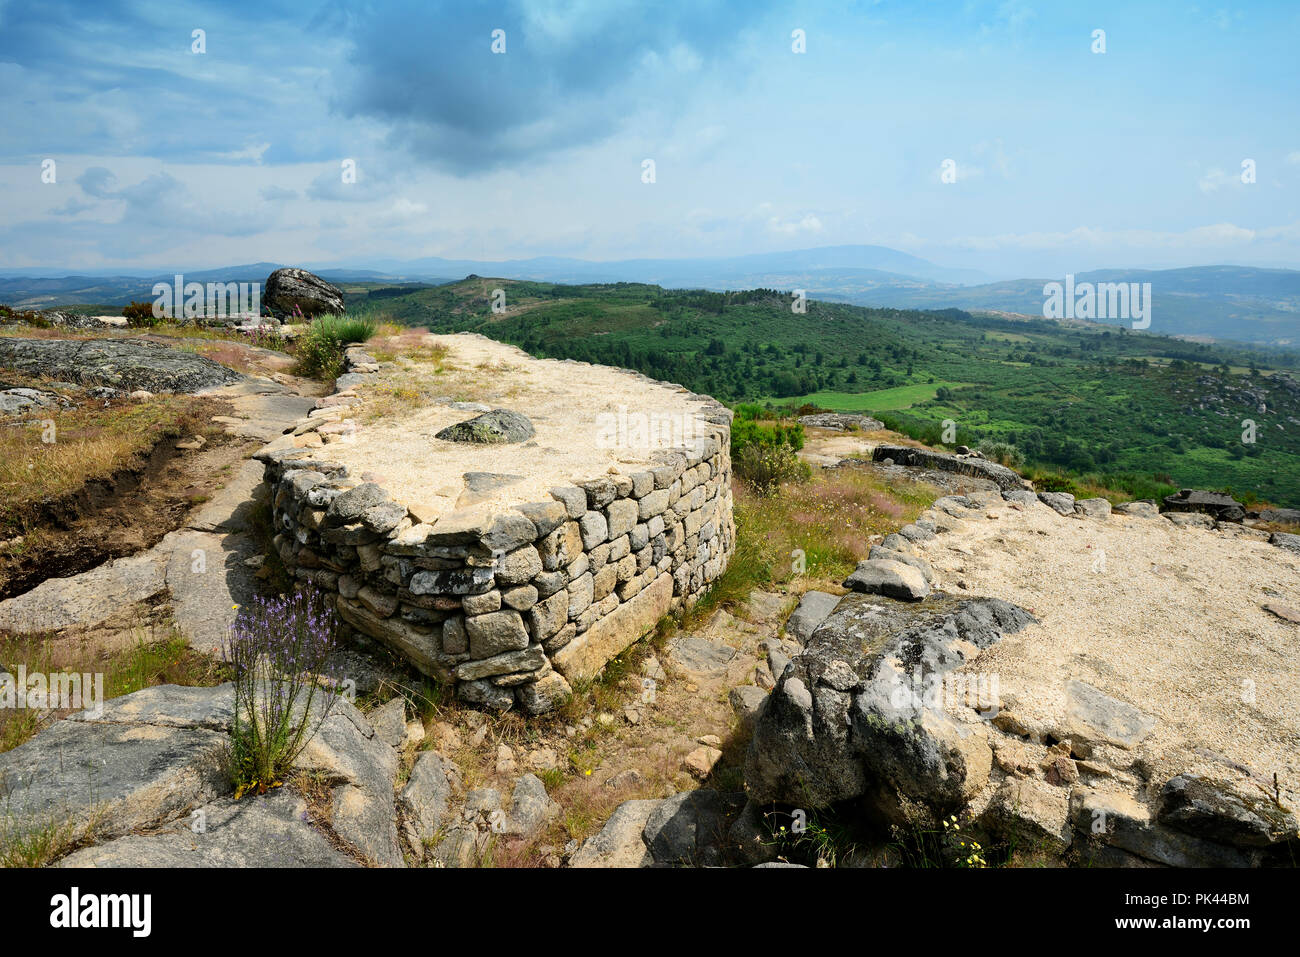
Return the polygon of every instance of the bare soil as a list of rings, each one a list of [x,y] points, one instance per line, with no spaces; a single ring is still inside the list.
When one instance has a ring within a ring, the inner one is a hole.
[[[20,594],[51,578],[66,577],[84,572],[107,561],[148,549],[181,525],[188,510],[209,497],[227,482],[240,462],[258,448],[261,443],[229,436],[218,429],[205,429],[206,444],[198,450],[177,450],[176,444],[191,434],[175,432],[162,436],[140,464],[104,478],[92,478],[74,492],[36,505],[24,521],[23,535],[0,544],[0,600]],[[196,410],[198,422],[230,412],[230,403],[220,400],[202,400]]]

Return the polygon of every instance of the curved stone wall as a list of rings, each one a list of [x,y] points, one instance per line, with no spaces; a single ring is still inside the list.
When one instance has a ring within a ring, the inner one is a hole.
[[[349,371],[297,430],[258,453],[270,490],[278,554],[291,575],[333,594],[340,617],[354,628],[394,649],[425,674],[454,683],[461,699],[500,711],[517,707],[532,715],[550,710],[570,692],[572,680],[596,676],[608,661],[649,632],[663,615],[696,598],[724,571],[734,546],[729,450],[731,412],[710,398],[624,370],[631,387],[649,384],[696,403],[705,432],[676,447],[658,448],[608,472],[550,488],[545,499],[456,509],[427,522],[382,487],[330,458],[329,446],[347,440],[357,427],[352,416],[366,403],[366,387],[381,380],[380,364],[356,347],[347,354]],[[606,368],[571,362],[577,370]]]

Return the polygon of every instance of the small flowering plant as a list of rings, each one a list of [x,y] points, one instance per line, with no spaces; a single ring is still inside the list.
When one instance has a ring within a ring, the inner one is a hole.
[[[336,624],[333,612],[317,592],[300,591],[290,596],[270,599],[258,598],[240,611],[228,634],[224,651],[234,673],[235,711],[232,732],[232,773],[238,798],[251,789],[260,794],[281,783],[281,778],[328,717],[338,700],[340,683],[329,671],[329,658],[334,648]]]
[[[943,820],[944,835],[947,844],[954,857],[955,867],[981,869],[989,866],[983,855],[983,847],[979,842],[964,835],[956,815]]]

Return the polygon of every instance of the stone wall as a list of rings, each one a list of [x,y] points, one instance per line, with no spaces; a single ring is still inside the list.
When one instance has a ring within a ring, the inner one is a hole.
[[[524,502],[492,511],[464,508],[423,524],[376,483],[352,476],[346,466],[329,461],[328,445],[348,438],[348,421],[337,413],[364,401],[364,385],[381,374],[377,362],[353,348],[335,395],[321,401],[322,414],[303,421],[296,432],[259,452],[272,501],[276,548],[289,573],[332,594],[344,622],[395,650],[425,674],[455,683],[461,699],[500,711],[517,706],[531,715],[550,710],[570,692],[570,681],[597,675],[608,661],[649,632],[662,616],[699,596],[724,570],[734,547],[729,442],[731,412],[709,397],[694,397],[712,433],[673,448],[648,452],[646,465],[553,488],[549,500]]]

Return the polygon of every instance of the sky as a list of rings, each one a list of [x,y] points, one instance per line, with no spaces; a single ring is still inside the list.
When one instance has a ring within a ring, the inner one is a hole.
[[[890,246],[946,266],[979,269],[994,277],[1052,276],[1104,267],[1161,267],[1223,263],[1300,268],[1300,3],[1198,4],[1166,2],[854,2],[781,4],[758,0],[634,3],[615,0],[352,2],[0,1],[0,268],[206,268],[263,261],[351,266],[432,256],[494,260],[554,255],[596,260],[722,256],[857,243]]]

